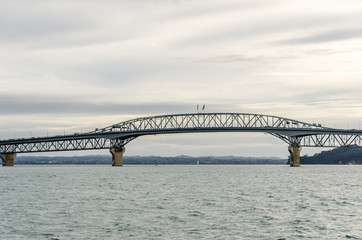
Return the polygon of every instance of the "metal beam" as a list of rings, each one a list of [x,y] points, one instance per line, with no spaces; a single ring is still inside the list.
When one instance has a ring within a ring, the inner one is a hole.
[[[335,129],[323,127],[319,124],[312,124],[290,119],[267,115],[238,113],[199,113],[197,114],[182,114],[155,116],[132,119],[87,133],[48,137],[14,139],[4,140],[0,141],[0,153],[16,153],[39,152],[81,150],[118,148],[122,147],[137,137],[145,135],[166,134],[208,132],[261,132],[268,133],[282,140],[292,146],[319,147],[333,147],[355,145],[362,146],[362,142],[361,138],[362,134],[362,130],[353,130]]]

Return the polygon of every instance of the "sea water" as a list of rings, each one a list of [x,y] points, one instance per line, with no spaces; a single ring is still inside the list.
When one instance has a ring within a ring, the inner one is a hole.
[[[362,239],[362,166],[304,166],[297,168],[285,166],[271,166],[221,165],[207,166],[203,165],[175,166],[126,166],[122,167],[100,166],[51,166],[26,166],[0,167],[0,239]]]

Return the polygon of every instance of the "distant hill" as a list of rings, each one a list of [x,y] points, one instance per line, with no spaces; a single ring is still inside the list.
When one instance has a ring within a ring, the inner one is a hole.
[[[301,164],[362,164],[362,147],[354,146],[351,146],[347,147],[342,147],[336,148],[332,150],[327,151],[323,151],[320,153],[313,156],[302,156],[301,159]]]
[[[212,156],[202,157],[192,157],[181,155],[183,156],[170,157],[148,156],[125,156],[123,160],[124,164],[147,164],[151,165],[160,164],[186,164],[190,165],[195,164],[264,164],[286,164],[287,160],[279,158],[247,157],[224,156],[216,157]],[[92,155],[88,156],[82,156],[60,157],[31,156],[19,156],[14,160],[15,165],[20,164],[104,164],[111,165],[112,161],[111,155]]]
[[[182,155],[181,156],[171,157],[149,156],[124,156],[124,164],[146,164],[150,165],[161,164],[186,164],[190,165],[195,164],[200,164],[204,165],[209,164],[274,164],[282,165],[287,163],[287,160],[279,158],[255,157],[217,156],[193,157]],[[342,147],[327,151],[322,152],[313,156],[301,156],[301,164],[362,164],[362,147],[351,146],[349,147]],[[15,158],[15,165],[22,164],[100,164],[111,165],[112,161],[110,155],[94,155],[82,156],[60,157],[30,156],[21,156],[21,155]]]

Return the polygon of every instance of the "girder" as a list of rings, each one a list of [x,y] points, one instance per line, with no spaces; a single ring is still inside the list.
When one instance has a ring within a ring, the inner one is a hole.
[[[173,129],[177,128],[181,129],[198,128],[267,128],[300,129],[327,129],[319,125],[306,123],[290,119],[273,116],[256,114],[234,113],[214,113],[202,114],[190,114],[168,115],[157,116],[138,118],[116,124],[106,128],[98,130],[95,132],[113,130],[117,129],[120,131],[141,131],[150,130]]]
[[[300,146],[311,147],[342,147],[349,146],[353,145],[362,146],[362,139],[361,135],[341,134],[321,134],[317,135],[303,136],[300,141]]]
[[[49,141],[33,142],[13,144],[0,144],[0,153],[19,153],[40,152],[63,151],[83,150],[102,149],[110,149],[108,148],[123,146],[132,139],[127,139],[126,141],[117,139],[97,138],[91,138],[87,139],[76,139],[53,141]]]
[[[353,130],[335,129],[323,127],[319,124],[312,124],[290,119],[267,115],[239,113],[198,113],[196,114],[182,114],[155,116],[138,118],[122,122],[87,133],[48,137],[14,139],[4,140],[0,141],[0,153],[7,153],[46,152],[53,151],[62,151],[117,148],[122,147],[137,137],[145,135],[182,133],[201,132],[261,132],[268,133],[279,138],[291,146],[320,147],[333,147],[355,145],[362,146],[362,131],[358,130]]]

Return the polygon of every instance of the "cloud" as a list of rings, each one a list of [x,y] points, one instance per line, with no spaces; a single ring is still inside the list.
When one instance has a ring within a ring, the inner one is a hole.
[[[120,113],[125,114],[151,114],[163,112],[165,113],[174,112],[186,112],[192,110],[190,104],[171,102],[165,103],[159,102],[127,104],[117,103],[100,103],[84,101],[80,101],[52,98],[49,99],[41,97],[31,96],[6,96],[2,95],[0,98],[0,102],[7,103],[0,106],[0,115],[42,115],[47,114],[70,115],[91,115],[95,116],[100,115],[119,115]]]
[[[217,46],[245,44],[251,44],[256,43],[265,44],[272,43],[286,37],[295,36],[302,34],[309,34],[318,31],[324,31],[333,27],[339,27],[337,26],[352,28],[356,27],[356,22],[362,21],[362,18],[359,12],[349,11],[351,12],[315,11],[302,12],[298,7],[304,7],[308,4],[292,3],[287,3],[283,2],[274,2],[274,4],[266,4],[260,5],[256,8],[244,8],[242,7],[229,10],[227,17],[224,15],[210,16],[193,21],[194,25],[188,30],[188,34],[176,41],[177,46]]]
[[[3,130],[17,128],[18,136],[32,129],[46,128],[75,130],[84,125],[94,128],[141,116],[174,113],[196,112],[196,103],[207,105],[207,112],[242,112],[261,113],[293,118],[298,120],[318,122],[336,119],[340,122],[347,121],[359,121],[361,112],[362,90],[360,83],[362,70],[360,62],[362,45],[360,40],[362,30],[359,24],[362,20],[361,3],[357,1],[318,1],[311,4],[305,1],[258,1],[218,0],[122,1],[107,0],[103,1],[21,1],[2,0],[0,4],[0,122]],[[232,153],[243,153],[238,143],[229,142],[223,147]],[[153,146],[154,151],[164,143],[156,142]],[[183,148],[173,148],[179,155]],[[8,130],[7,135],[0,132],[1,136],[12,136]],[[210,136],[199,135],[206,140]],[[147,154],[147,145],[142,152]]]
[[[76,8],[72,8],[71,5],[64,4],[56,4],[50,1],[48,2],[34,1],[31,3],[27,3],[23,1],[14,2],[12,1],[1,1],[0,28],[1,32],[0,37],[0,42],[5,43],[13,43],[32,40],[36,39],[39,40],[45,36],[60,36],[63,34],[71,33],[90,28],[96,23],[85,15],[80,13]]]
[[[340,41],[358,38],[362,38],[362,28],[359,28],[355,29],[339,29],[317,34],[310,35],[305,37],[295,38],[280,42],[283,44],[299,44],[320,43],[325,43],[335,41]]]

